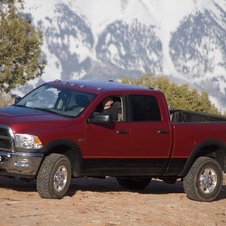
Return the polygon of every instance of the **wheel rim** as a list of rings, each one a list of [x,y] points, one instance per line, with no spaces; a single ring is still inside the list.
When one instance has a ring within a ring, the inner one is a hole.
[[[58,167],[56,173],[55,171],[54,180],[54,186],[55,190],[59,192],[63,190],[67,182],[67,170],[65,166],[62,165]]]
[[[211,168],[207,168],[203,170],[200,175],[199,182],[199,187],[203,193],[209,194],[210,193],[214,190],[217,184],[217,175],[215,171]]]

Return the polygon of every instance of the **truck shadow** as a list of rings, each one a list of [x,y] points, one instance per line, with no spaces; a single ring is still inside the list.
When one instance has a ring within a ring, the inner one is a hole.
[[[86,178],[83,178],[79,179],[73,179],[67,195],[70,196],[76,195],[76,192],[80,190],[80,191],[103,192],[133,192],[141,194],[160,194],[158,195],[165,194],[184,194],[183,184],[181,181],[177,181],[175,184],[168,184],[160,180],[156,180],[154,178],[150,183],[145,189],[141,190],[137,190],[131,191],[132,190],[127,190],[120,186],[115,178],[100,179]],[[226,197],[226,185],[222,185],[222,188],[217,200],[225,199]]]
[[[117,192],[128,191],[128,190],[120,186],[115,178],[100,179],[90,178],[82,178],[78,179],[73,179],[69,190],[73,196],[73,192],[75,192],[79,190],[83,191],[102,192],[113,192],[113,191]],[[152,180],[148,186],[144,189],[143,190],[139,190],[131,191],[130,189],[129,192],[133,192],[146,194],[153,193],[151,194],[180,193],[184,193],[183,186],[182,182],[177,182],[173,185],[171,184],[167,184],[159,180]]]
[[[0,188],[3,188],[11,190],[20,191],[31,192],[36,191],[36,182],[37,181],[33,180],[28,183],[24,182],[17,178],[0,177]]]
[[[142,194],[184,194],[183,183],[180,181],[178,181],[174,184],[167,184],[162,181],[153,179],[150,183],[145,189],[141,190],[137,190],[131,191],[132,190],[127,190],[120,186],[115,178],[100,179],[92,178],[77,178],[72,180],[66,196],[72,197],[77,194],[75,193],[79,191],[87,192],[85,191],[94,192],[104,193],[113,192],[132,192]],[[23,182],[16,178],[8,178],[0,177],[0,189],[5,189],[26,192],[37,192],[36,187],[36,182],[37,181],[33,180],[28,183]],[[226,185],[223,185],[220,193],[217,200],[226,199]]]

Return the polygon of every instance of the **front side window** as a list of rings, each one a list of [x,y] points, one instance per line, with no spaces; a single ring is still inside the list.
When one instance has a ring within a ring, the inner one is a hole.
[[[132,112],[131,113],[132,121],[161,121],[161,115],[159,105],[157,100],[156,97],[152,96],[142,95],[131,95],[130,98]]]
[[[93,112],[90,116],[90,118],[94,118],[96,114],[107,114],[112,115],[112,120],[116,122],[117,121],[123,121],[123,107],[122,96],[116,96],[112,95],[114,96],[108,96],[102,99],[100,103],[96,106],[94,111]]]
[[[62,115],[67,116],[77,117],[80,113],[84,111],[89,104],[96,96],[95,94],[88,93],[70,89],[66,88],[62,88],[51,86],[47,84],[39,87],[21,99],[15,106],[26,107],[38,110],[50,112]]]

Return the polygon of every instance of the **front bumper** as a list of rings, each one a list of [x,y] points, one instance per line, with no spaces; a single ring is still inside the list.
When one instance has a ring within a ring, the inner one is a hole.
[[[13,152],[8,152],[0,151],[0,175],[15,176],[23,177],[28,178],[34,178],[37,173],[38,170],[41,162],[44,155],[43,153],[33,153]]]

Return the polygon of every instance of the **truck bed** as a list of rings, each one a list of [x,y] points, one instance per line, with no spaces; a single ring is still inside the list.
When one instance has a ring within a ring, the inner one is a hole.
[[[213,122],[226,121],[226,117],[224,116],[217,115],[205,113],[198,112],[187,110],[170,110],[170,117],[172,122]]]

